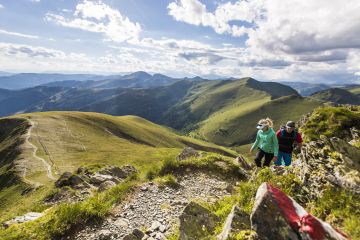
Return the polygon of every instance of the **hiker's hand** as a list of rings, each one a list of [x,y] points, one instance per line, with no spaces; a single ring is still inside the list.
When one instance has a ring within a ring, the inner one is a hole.
[[[274,156],[273,159],[273,161],[277,161],[278,157],[276,156]]]

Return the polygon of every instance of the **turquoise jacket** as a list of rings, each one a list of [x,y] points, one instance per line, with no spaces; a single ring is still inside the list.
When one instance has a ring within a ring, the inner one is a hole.
[[[256,140],[252,146],[251,149],[251,151],[259,147],[261,149],[265,152],[274,154],[274,156],[278,156],[278,152],[279,148],[278,140],[275,131],[271,128],[268,129],[268,130],[264,132],[263,130],[258,130],[256,138]]]

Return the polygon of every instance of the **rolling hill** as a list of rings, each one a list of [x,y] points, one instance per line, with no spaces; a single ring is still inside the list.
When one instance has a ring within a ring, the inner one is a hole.
[[[0,133],[0,204],[1,220],[41,207],[36,204],[47,194],[52,190],[54,181],[64,172],[68,171],[72,172],[80,166],[98,164],[122,166],[127,164],[131,164],[140,170],[140,174],[144,176],[148,171],[155,168],[165,160],[174,158],[187,145],[199,150],[214,152],[229,156],[236,156],[235,152],[219,146],[176,134],[168,129],[155,124],[137,116],[125,116],[117,117],[96,113],[70,112],[45,112],[41,113],[20,114],[0,119],[1,128]]]
[[[360,85],[356,85],[349,88],[347,88],[347,90],[354,94],[358,95],[359,97],[360,95]]]
[[[319,101],[328,102],[339,104],[348,104],[359,105],[360,103],[360,96],[357,95],[345,89],[337,88],[332,88],[326,90],[315,93],[310,96],[311,98],[319,100]],[[356,89],[353,90],[356,91]]]
[[[259,119],[267,117],[273,118],[277,127],[290,119],[297,120],[304,114],[310,111],[321,104],[317,101],[311,100],[301,97],[294,89],[278,83],[266,82],[260,82],[250,78],[243,78],[245,79],[214,82],[194,87],[191,93],[181,102],[169,110],[165,116],[163,124],[188,132],[192,136],[226,146],[242,145],[251,142],[256,132],[255,126]]]
[[[261,117],[267,116],[277,119],[276,126],[289,119],[297,120],[301,115],[320,105],[320,101],[304,99],[292,88],[278,83],[257,81],[251,78],[244,78],[236,80],[207,80],[192,81],[186,80],[178,81],[170,85],[150,88],[114,88],[108,89],[86,88],[51,87],[42,86],[16,91],[6,91],[2,100],[0,96],[0,105],[4,106],[0,111],[0,115],[4,116],[24,112],[53,111],[63,110],[97,112],[115,115],[134,115],[142,117],[159,124],[165,125],[204,140],[217,142],[219,144],[229,146],[250,143],[255,133],[253,126]],[[289,103],[295,103],[291,107],[291,116],[287,110],[290,105],[285,101],[277,101],[277,99],[291,96]],[[253,122],[249,122],[245,116],[251,115],[255,112]],[[238,128],[241,134],[235,133]],[[259,110],[264,106],[263,111]],[[276,116],[272,112],[277,112]]]

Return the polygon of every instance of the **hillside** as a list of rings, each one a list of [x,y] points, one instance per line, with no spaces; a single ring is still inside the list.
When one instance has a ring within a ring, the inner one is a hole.
[[[355,85],[357,86],[354,86],[346,89],[352,93],[357,95],[360,96],[360,86],[359,85]]]
[[[184,138],[168,131],[164,128],[134,116],[114,117],[101,114],[74,112],[57,112],[26,114],[0,119],[7,128],[0,136],[2,143],[10,143],[24,136],[24,140],[17,144],[26,145],[19,154],[28,159],[26,163],[35,165],[37,161],[50,164],[51,168],[44,167],[40,174],[22,174],[29,181],[43,181],[44,186],[23,192],[24,196],[16,196],[10,187],[17,186],[17,182],[7,189],[0,189],[2,213],[1,221],[10,217],[9,209],[13,213],[24,213],[29,210],[36,211],[23,216],[41,216],[23,223],[15,222],[22,217],[5,223],[4,228],[0,228],[0,239],[15,240],[44,239],[140,239],[144,238],[162,239],[285,239],[292,235],[296,239],[359,239],[360,202],[359,173],[360,168],[359,131],[359,106],[343,107],[321,107],[303,117],[299,124],[304,137],[304,143],[301,151],[293,155],[293,165],[289,167],[273,167],[258,169],[240,158],[235,159],[215,154],[185,150],[175,159]],[[101,158],[101,164],[132,164],[140,170],[140,175],[120,180],[112,175],[117,168],[90,164]],[[89,191],[89,195],[79,199],[74,196],[67,202],[58,199],[64,192],[76,194]],[[55,164],[72,171],[59,177]],[[34,148],[38,147],[37,160],[25,156],[34,152]],[[72,168],[81,162],[86,159],[86,165],[79,168]],[[50,127],[57,127],[57,134],[46,131]],[[293,97],[281,97],[274,101],[288,101]],[[101,186],[112,181],[111,185],[103,190]],[[4,142],[4,132],[12,135]],[[57,179],[55,188],[49,177]],[[197,141],[197,147],[204,147],[204,143]],[[65,166],[63,162],[70,162],[73,166]],[[41,151],[44,145],[48,156]],[[49,159],[55,160],[53,166]],[[105,177],[112,180],[100,180]],[[212,144],[213,149],[220,149]],[[185,139],[193,144],[193,140]]]
[[[175,134],[167,129],[136,116],[127,116],[117,117],[96,113],[68,112],[45,112],[41,113],[22,114],[0,119],[1,128],[0,133],[0,154],[1,158],[0,167],[0,221],[32,209],[42,208],[40,201],[53,187],[54,180],[58,178],[62,173],[67,171],[71,172],[83,165],[112,165],[119,166],[130,164],[140,170],[141,176],[145,176],[149,170],[153,170],[165,160],[173,158],[187,145],[199,150],[219,153],[232,156],[237,153],[218,146]]]
[[[317,100],[324,102],[329,102],[339,104],[348,104],[359,105],[360,103],[360,96],[357,95],[351,92],[344,89],[338,88],[331,88],[326,90],[314,93],[310,97]]]
[[[241,80],[212,82],[211,84],[204,84],[192,89],[191,93],[180,103],[176,105],[168,111],[164,119],[164,124],[178,129],[182,129],[186,132],[190,131],[190,135],[226,146],[240,145],[248,143],[253,140],[256,130],[255,126],[259,119],[266,117],[274,118],[276,127],[291,119],[297,120],[302,115],[310,111],[321,104],[319,102],[303,98],[293,89],[284,85],[277,83],[272,83],[260,82],[250,78],[245,78]]]
[[[248,143],[252,140],[255,133],[254,124],[262,117],[271,117],[276,120],[275,124],[278,126],[290,118],[295,120],[303,114],[320,105],[320,103],[303,98],[292,88],[278,83],[257,81],[251,78],[245,78],[236,80],[188,81],[189,80],[178,81],[170,85],[144,89],[130,88],[114,88],[108,89],[86,88],[48,87],[44,86],[8,92],[0,102],[5,107],[0,110],[0,115],[9,115],[22,112],[65,110],[99,112],[114,115],[134,115],[142,117],[156,123],[168,126],[201,139],[212,141],[229,146]],[[289,105],[286,101],[276,100],[282,98],[292,96]],[[290,109],[291,117],[286,109]],[[252,115],[251,120],[246,116]]]

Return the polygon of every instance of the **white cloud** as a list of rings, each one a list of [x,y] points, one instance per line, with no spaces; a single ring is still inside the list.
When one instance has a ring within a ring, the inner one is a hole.
[[[308,0],[294,0],[290,1],[272,0],[253,0],[249,1],[239,0],[234,2],[226,1],[218,1],[215,10],[210,12],[202,0],[178,0],[168,4],[168,13],[176,20],[198,26],[204,26],[211,27],[217,34],[230,34],[235,37],[246,35],[247,37],[245,48],[237,48],[225,45],[223,49],[213,50],[215,54],[231,60],[237,58],[242,74],[246,74],[263,79],[313,80],[317,77],[323,81],[334,79],[340,81],[354,81],[354,75],[360,75],[358,50],[360,47],[360,0],[350,0],[345,2],[338,0],[320,0],[316,1]]]
[[[103,33],[109,40],[117,42],[121,42],[132,39],[137,39],[141,31],[141,27],[139,23],[135,23],[129,20],[129,18],[123,16],[118,10],[114,9],[100,1],[97,2],[93,1],[84,0],[76,6],[76,9],[71,20],[61,15],[51,13],[47,13],[44,20],[50,21],[62,26],[67,27],[80,29],[86,31],[101,33]]]
[[[169,11],[169,15],[173,16],[177,21],[181,21],[199,26],[199,25],[212,27],[218,34],[229,33],[235,36],[241,36],[247,33],[249,29],[244,27],[233,24],[229,22],[238,20],[252,23],[256,20],[261,18],[263,10],[260,7],[262,2],[260,0],[252,1],[239,1],[235,3],[228,2],[220,5],[217,8],[213,13],[207,11],[206,5],[198,0],[181,0],[179,1],[170,3],[168,6]]]
[[[344,48],[360,48],[360,5],[360,1],[356,0],[350,0],[345,3],[340,0],[320,0],[316,1],[310,0],[295,0],[291,1],[273,0],[256,0],[248,1],[240,0],[234,3],[228,2],[219,4],[213,13],[206,10],[206,6],[199,0],[179,0],[168,5],[169,13],[175,20],[184,22],[195,25],[200,25],[212,27],[218,34],[229,33],[235,36],[241,36],[247,33],[249,38],[247,42],[248,46],[256,48],[260,47],[274,52],[279,51],[294,54],[304,52],[321,51]],[[236,24],[231,21],[243,21]]]
[[[350,52],[347,61],[348,70],[354,74],[354,75],[358,76],[358,81],[360,84],[360,50],[354,50]]]
[[[306,52],[312,52],[346,48],[360,48],[360,8],[360,1],[354,0],[347,1],[345,5],[343,1],[337,0],[328,1],[326,0],[319,0],[315,1],[309,0],[296,0],[292,1],[268,0],[264,6],[265,13],[266,17],[256,22],[257,28],[249,32],[248,45],[255,48],[259,47],[274,52],[283,52],[292,54],[296,54]]]
[[[14,36],[26,38],[35,39],[39,39],[39,36],[24,34],[16,32],[11,32],[6,30],[0,29],[0,34],[4,34]]]
[[[0,5],[0,9],[3,9],[4,7],[1,3]]]

